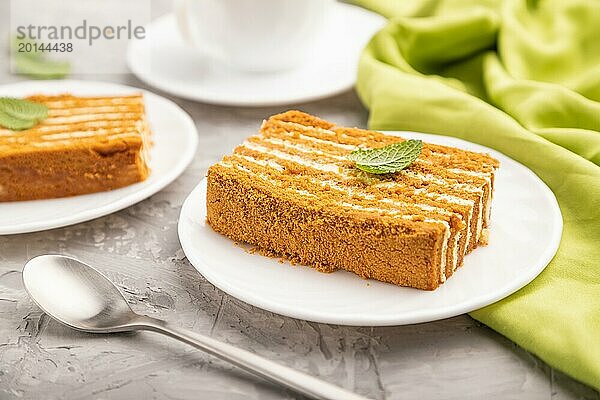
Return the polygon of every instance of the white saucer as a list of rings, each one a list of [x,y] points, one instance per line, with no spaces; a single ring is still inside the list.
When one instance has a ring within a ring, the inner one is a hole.
[[[562,232],[562,217],[556,199],[548,187],[529,169],[496,151],[455,138],[413,133],[400,133],[404,137],[418,138],[425,141],[489,153],[500,160],[501,164],[495,183],[496,188],[492,209],[490,245],[477,249],[466,257],[464,264],[450,279],[435,291],[424,291],[363,279],[344,270],[325,275],[309,267],[281,264],[278,260],[247,252],[229,239],[214,232],[205,222],[206,210],[206,182],[204,181],[189,195],[182,208],[178,228],[181,245],[188,259],[204,277],[220,289],[245,302],[276,313],[296,318],[331,324],[373,326],[411,324],[442,319],[472,311],[502,299],[529,283],[544,269],[557,251]]]
[[[187,99],[216,104],[240,106],[266,106],[304,102],[331,96],[349,89],[355,84],[358,60],[361,51],[368,41],[386,23],[383,17],[355,6],[337,3],[332,13],[332,19],[321,43],[316,44],[313,51],[304,64],[293,70],[277,73],[247,73],[236,71],[196,55],[187,48],[181,39],[173,14],[164,16],[154,21],[146,27],[147,39],[131,41],[127,56],[128,64],[133,73],[148,84],[171,94]]]
[[[0,96],[22,97],[33,94],[54,94],[67,92],[77,95],[114,95],[143,91],[147,114],[153,133],[153,144],[150,161],[151,175],[143,182],[111,191],[58,199],[14,202],[0,202],[0,234],[11,234],[31,232],[55,228],[82,222],[106,215],[134,204],[154,194],[176,179],[191,162],[195,154],[198,139],[194,122],[184,111],[171,101],[146,91],[132,87],[111,83],[69,80],[59,81],[30,81],[0,86]]]

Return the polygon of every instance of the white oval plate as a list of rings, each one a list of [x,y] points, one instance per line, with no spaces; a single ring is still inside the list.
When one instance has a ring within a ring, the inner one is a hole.
[[[154,194],[176,179],[190,163],[195,155],[198,139],[195,125],[189,115],[171,101],[144,90],[114,83],[68,80],[61,81],[29,81],[0,86],[0,96],[21,97],[34,94],[49,94],[68,93],[84,96],[125,94],[135,92],[144,92],[146,111],[153,134],[153,145],[150,155],[151,174],[145,181],[115,190],[64,198],[43,200],[12,202],[0,202],[0,235],[31,232],[56,228],[89,220],[109,214],[132,205]]]
[[[321,42],[315,44],[305,63],[293,70],[274,73],[248,73],[236,71],[216,62],[212,62],[193,53],[184,43],[180,36],[174,15],[170,14],[159,18],[146,27],[147,34],[145,40],[132,40],[128,49],[127,60],[129,67],[138,78],[159,89],[182,98],[214,104],[244,106],[269,106],[310,101],[334,95],[349,89],[354,85],[360,53],[371,37],[385,25],[385,18],[357,6],[337,3],[330,22]]]
[[[534,279],[546,266],[557,251],[562,231],[562,217],[556,199],[548,187],[529,169],[496,151],[455,138],[424,134],[393,132],[406,137],[482,152],[487,152],[500,160],[501,165],[496,178],[491,221],[490,244],[477,249],[466,257],[464,264],[448,281],[434,291],[424,291],[396,286],[372,280],[364,280],[351,273],[340,271],[330,274],[323,274],[309,267],[295,266],[256,254],[250,254],[229,239],[213,231],[205,222],[206,210],[206,184],[205,180],[193,190],[183,205],[178,228],[181,245],[188,259],[204,277],[220,289],[241,300],[261,308],[286,316],[323,323],[369,326],[398,325],[433,321],[469,312],[493,303],[513,293]]]

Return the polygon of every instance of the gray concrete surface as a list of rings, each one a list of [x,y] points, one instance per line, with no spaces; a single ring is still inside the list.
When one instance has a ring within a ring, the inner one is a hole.
[[[376,399],[600,399],[598,392],[560,373],[500,335],[465,315],[441,321],[418,325],[380,328],[335,326],[302,321],[276,315],[238,301],[212,286],[186,260],[177,239],[177,219],[182,202],[204,174],[208,166],[257,128],[263,117],[281,111],[286,107],[256,108],[250,109],[214,106],[173,99],[192,116],[198,127],[200,143],[194,162],[181,177],[161,192],[136,205],[108,216],[69,227],[31,234],[0,236],[0,399],[298,399],[297,395],[255,378],[227,364],[172,340],[150,333],[97,336],[74,332],[49,319],[32,304],[22,287],[21,272],[24,262],[32,256],[45,253],[64,253],[92,263],[119,285],[135,310],[217,338]],[[327,100],[294,106],[342,124],[366,126],[367,113],[352,91]],[[7,72],[6,48],[0,48],[0,84],[20,80]],[[133,76],[113,76],[97,78],[146,87]],[[0,2],[0,34],[4,35],[7,2]]]

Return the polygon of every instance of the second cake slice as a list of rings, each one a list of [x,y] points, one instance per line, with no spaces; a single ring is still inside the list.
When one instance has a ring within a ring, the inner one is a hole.
[[[18,131],[0,128],[0,202],[56,198],[111,190],[145,180],[149,173],[147,161],[150,144],[150,130],[146,117],[142,94],[106,97],[79,97],[66,94],[51,96],[38,95],[28,98],[34,102],[44,104],[48,107],[48,118],[30,129]]]

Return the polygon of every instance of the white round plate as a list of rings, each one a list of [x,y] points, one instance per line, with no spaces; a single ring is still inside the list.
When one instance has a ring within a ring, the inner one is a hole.
[[[190,163],[195,155],[198,139],[195,125],[189,115],[171,101],[144,90],[117,84],[102,82],[67,80],[59,81],[29,81],[0,86],[0,96],[22,97],[34,94],[57,94],[67,92],[76,95],[86,96],[101,95],[117,95],[143,91],[147,115],[153,134],[153,146],[150,153],[150,175],[145,181],[115,190],[71,197],[55,199],[12,202],[0,202],[0,234],[16,234],[50,229],[70,225],[100,217],[130,206],[154,194],[176,179]]]
[[[127,59],[129,67],[138,78],[159,89],[183,98],[214,104],[242,106],[269,106],[310,101],[334,95],[349,89],[355,84],[359,54],[370,39],[386,22],[383,17],[355,6],[338,3],[332,13],[332,19],[324,33],[322,42],[317,43],[305,63],[293,70],[276,73],[246,73],[233,70],[217,62],[212,62],[195,54],[184,44],[177,27],[174,15],[170,14],[155,20],[146,27],[146,40],[132,40],[128,50]]]
[[[401,132],[401,136],[482,152],[487,152],[501,161],[501,165],[496,177],[491,222],[490,242],[488,246],[478,248],[466,257],[464,264],[449,280],[434,291],[425,291],[397,286],[372,280],[364,280],[354,274],[343,271],[325,274],[304,266],[292,266],[286,262],[282,265],[278,260],[247,252],[229,239],[213,231],[205,222],[206,210],[206,182],[204,181],[194,189],[183,205],[178,228],[181,245],[188,259],[205,278],[225,292],[255,306],[290,317],[332,324],[371,326],[411,324],[432,321],[466,313],[493,303],[520,289],[536,277],[550,261],[558,248],[562,231],[562,217],[556,199],[548,187],[529,169],[496,151],[455,138],[432,135]]]

